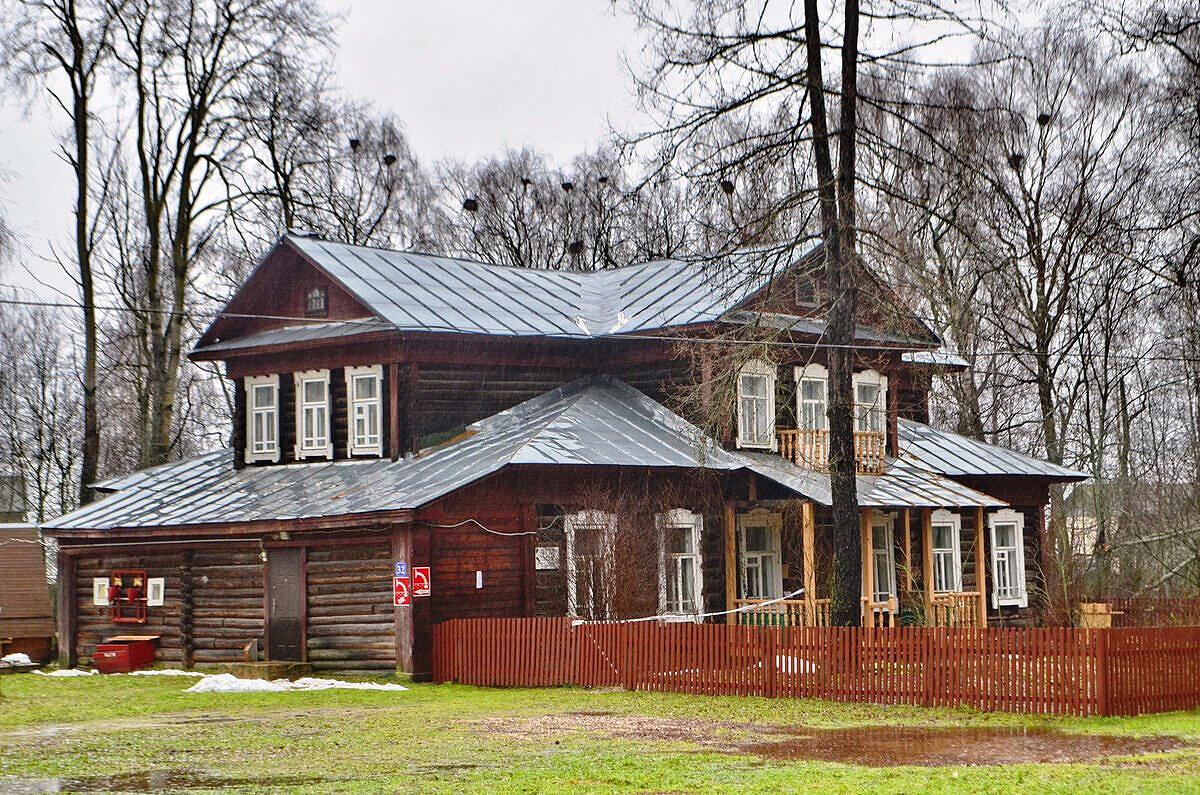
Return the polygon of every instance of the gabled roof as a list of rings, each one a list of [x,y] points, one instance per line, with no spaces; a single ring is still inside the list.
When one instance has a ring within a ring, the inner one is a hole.
[[[993,476],[1028,476],[1060,481],[1073,481],[1086,480],[1089,476],[1085,473],[1058,465],[911,420],[901,419],[898,424],[901,458],[923,469],[952,477]]]
[[[220,451],[187,461],[160,466],[101,484],[105,490],[118,489],[115,494],[43,525],[48,530],[141,528],[301,519],[416,509],[511,464],[578,465],[740,469],[744,462],[703,439],[697,428],[635,389],[607,376],[580,379],[472,425],[465,436],[410,459],[327,462],[234,469],[231,450]]]

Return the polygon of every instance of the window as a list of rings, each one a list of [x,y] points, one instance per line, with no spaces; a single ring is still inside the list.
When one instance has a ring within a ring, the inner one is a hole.
[[[703,517],[690,511],[678,509],[658,516],[657,521],[659,532],[659,594],[660,614],[687,615],[697,615],[702,612],[702,575],[700,545]]]
[[[280,455],[278,432],[279,415],[278,406],[279,380],[277,374],[266,376],[246,377],[245,382],[247,409],[247,438],[245,456],[246,462],[267,461],[278,462]]]
[[[873,585],[872,602],[885,602],[896,595],[893,522],[893,518],[890,514],[874,515],[871,528],[872,536],[872,579]]]
[[[775,437],[775,370],[773,366],[760,360],[753,360],[744,365],[738,375],[737,393],[738,405],[738,447],[775,449],[777,444]]]
[[[853,376],[855,403],[855,418],[854,431],[861,432],[884,433],[886,428],[886,400],[887,378],[874,370],[867,370]]]
[[[614,554],[616,519],[614,515],[597,511],[585,511],[564,516],[567,564],[567,608],[569,616],[594,620],[612,619],[612,588],[614,584]]]
[[[552,570],[556,571],[560,569],[561,552],[558,545],[539,545],[535,551],[535,565],[537,570],[547,571]]]
[[[992,551],[993,582],[992,597],[993,607],[1008,605],[1028,607],[1028,599],[1025,578],[1023,538],[1024,516],[1008,508],[996,512],[989,517]]]
[[[961,592],[961,556],[960,552],[961,516],[946,510],[938,510],[933,513],[931,519],[931,544],[934,584],[934,590],[938,592]]]
[[[782,596],[782,569],[780,563],[780,537],[781,519],[779,515],[761,509],[739,516],[738,525],[741,547],[742,599],[773,599]]]
[[[815,430],[824,431],[828,429],[827,398],[828,370],[823,366],[818,364],[811,364],[804,367],[795,367],[795,375],[797,386],[797,415],[799,428],[803,430]]]
[[[326,317],[328,313],[328,295],[327,288],[323,287],[312,287],[306,292],[305,299],[305,311],[306,317]]]
[[[382,455],[381,417],[382,413],[382,365],[346,368],[346,380],[349,405],[348,417],[349,427],[349,455]]]
[[[823,302],[816,272],[810,272],[796,275],[794,282],[795,288],[795,303],[801,308],[816,308]]]
[[[314,370],[296,373],[294,377],[296,390],[296,434],[295,457],[299,459],[318,457],[332,459],[333,455],[330,427],[329,384],[329,370]]]

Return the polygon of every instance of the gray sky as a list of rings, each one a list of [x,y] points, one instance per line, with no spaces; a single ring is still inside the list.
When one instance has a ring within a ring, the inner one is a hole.
[[[530,144],[561,161],[600,142],[611,124],[627,128],[637,116],[621,57],[626,50],[635,56],[640,41],[631,19],[615,13],[607,0],[459,0],[453,3],[424,0],[353,0],[340,37],[340,81],[349,96],[373,102],[379,109],[395,112],[404,121],[412,146],[424,162],[445,157],[471,159]],[[0,204],[10,223],[22,237],[18,260],[0,276],[0,284],[16,284],[48,297],[54,292],[37,284],[38,277],[54,287],[70,289],[57,267],[41,260],[53,246],[68,247],[72,187],[68,167],[55,156],[54,120],[44,103],[35,103],[27,115],[25,106],[6,96],[0,105]],[[22,265],[35,269],[37,278],[25,274]]]

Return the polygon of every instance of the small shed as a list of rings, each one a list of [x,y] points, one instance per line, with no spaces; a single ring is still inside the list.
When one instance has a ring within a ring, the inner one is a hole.
[[[43,552],[37,527],[23,524],[0,524],[0,655],[18,652],[26,654],[35,661],[46,662],[51,659],[55,630]]]

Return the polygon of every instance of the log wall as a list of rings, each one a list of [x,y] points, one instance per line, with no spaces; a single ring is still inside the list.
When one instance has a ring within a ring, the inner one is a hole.
[[[182,665],[183,655],[180,620],[181,614],[178,596],[181,582],[180,570],[183,560],[182,554],[166,554],[150,556],[114,552],[100,556],[81,557],[76,567],[75,582],[77,601],[75,645],[75,653],[80,665],[89,665],[96,645],[111,636],[123,634],[145,634],[160,635],[158,660]],[[147,578],[164,577],[167,597],[165,606],[148,609],[146,624],[112,623],[110,608],[92,604],[94,578],[102,577],[111,578],[113,570],[145,569]]]
[[[359,544],[308,548],[307,554],[307,661],[317,670],[394,669],[396,664],[395,632],[391,585],[392,564],[389,542],[375,544]]]

